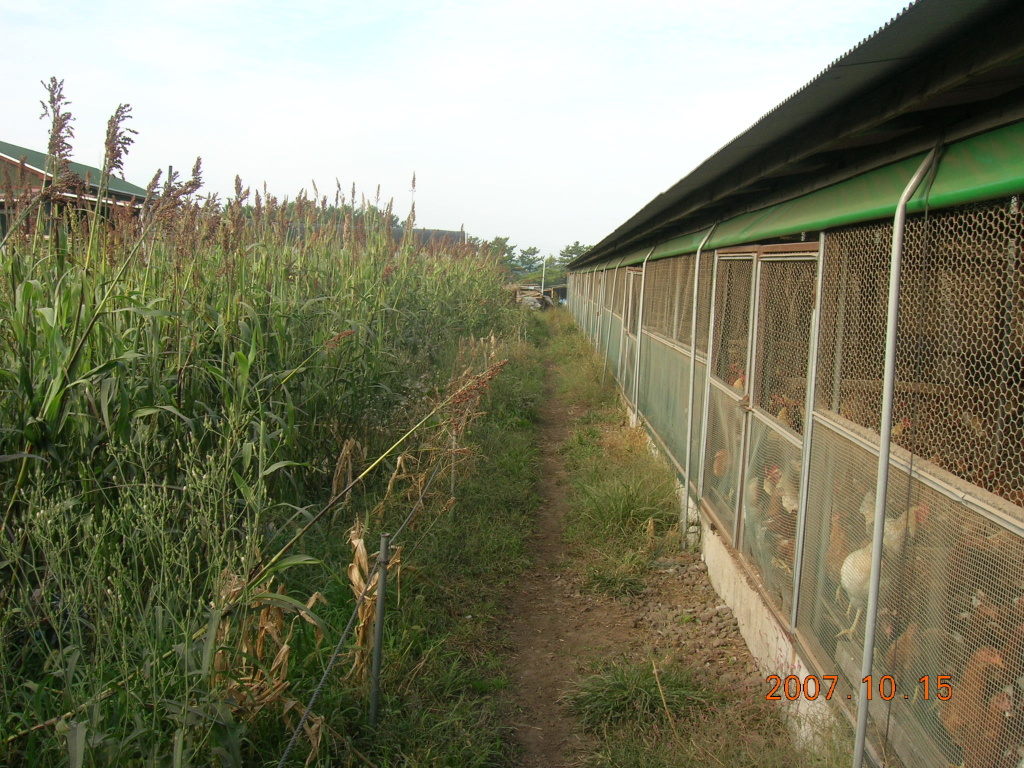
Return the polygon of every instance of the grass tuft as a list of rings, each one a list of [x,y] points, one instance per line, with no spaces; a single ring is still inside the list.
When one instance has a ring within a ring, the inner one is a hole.
[[[635,723],[649,726],[654,723],[666,724],[669,713],[674,719],[691,720],[698,711],[721,699],[721,695],[701,683],[685,668],[673,667],[659,670],[656,678],[651,663],[636,664],[613,664],[598,674],[583,679],[575,690],[566,697],[566,701],[585,729],[603,733],[614,727]]]

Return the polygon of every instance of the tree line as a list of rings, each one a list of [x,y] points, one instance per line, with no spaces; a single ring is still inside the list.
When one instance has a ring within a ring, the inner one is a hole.
[[[541,254],[540,249],[534,246],[522,248],[509,243],[509,237],[495,237],[489,244],[493,253],[495,253],[508,272],[512,281],[519,283],[540,282],[543,274],[546,285],[556,285],[564,282],[568,264],[591,249],[591,245],[583,245],[578,240],[562,248],[557,255]]]

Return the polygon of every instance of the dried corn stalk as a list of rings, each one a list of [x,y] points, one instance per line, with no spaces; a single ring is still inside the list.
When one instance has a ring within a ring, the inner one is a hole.
[[[377,600],[378,572],[376,566],[371,571],[364,536],[365,526],[358,519],[349,533],[350,544],[353,549],[353,558],[347,570],[352,590],[357,599],[366,592],[364,599],[358,610],[358,622],[354,634],[355,649],[353,663],[349,676],[358,675],[359,679],[365,681],[368,673],[373,646],[373,631]],[[388,566],[389,571],[399,572],[401,553],[401,548],[397,547],[391,550]]]
[[[345,440],[339,453],[332,481],[332,498],[337,496],[343,489],[350,486],[355,476],[355,466],[365,460],[366,450],[356,439],[350,438]],[[347,498],[344,503],[348,502]]]
[[[217,626],[213,667],[216,683],[222,687],[226,701],[239,718],[250,721],[266,707],[280,705],[283,719],[289,724],[291,709],[303,709],[300,703],[284,696],[290,685],[288,678],[292,638],[295,620],[299,617],[315,626],[318,645],[323,637],[322,629],[310,612],[317,603],[327,603],[320,591],[315,593],[305,602],[305,612],[289,602],[284,584],[279,584],[273,594],[269,589],[256,598],[249,606],[251,610],[237,611],[222,616]],[[217,610],[236,603],[246,586],[245,577],[224,571]],[[311,713],[304,726],[311,748],[307,766],[318,756],[324,723],[323,719]],[[285,612],[293,611],[299,615],[286,621]]]
[[[404,453],[399,456],[394,470],[389,480],[383,497],[378,503],[368,517],[374,518],[382,524],[388,504],[391,499],[397,482],[407,480],[410,484],[404,489],[403,498],[412,501],[419,496],[425,483],[426,473],[417,473],[410,470],[408,465],[418,463],[416,457],[409,453]]]
[[[649,517],[646,524],[645,548],[649,551],[653,551],[656,543],[656,526],[654,517]]]

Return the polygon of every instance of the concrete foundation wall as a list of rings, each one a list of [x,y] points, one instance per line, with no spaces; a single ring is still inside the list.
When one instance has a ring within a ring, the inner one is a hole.
[[[740,632],[758,665],[763,677],[778,675],[784,678],[794,674],[802,680],[812,673],[799,656],[790,638],[761,597],[749,574],[738,561],[736,554],[706,522],[702,520],[701,531],[702,557],[708,568],[708,574],[717,593],[732,610],[737,620]],[[801,697],[794,702],[787,702],[794,727],[801,737],[808,738],[814,736],[823,719],[827,720],[832,716],[831,707],[822,700],[811,701]],[[766,680],[764,690],[766,695],[772,689]]]

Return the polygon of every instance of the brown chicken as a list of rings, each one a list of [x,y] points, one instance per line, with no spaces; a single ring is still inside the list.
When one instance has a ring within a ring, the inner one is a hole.
[[[991,697],[983,712],[980,720],[972,730],[972,736],[963,747],[963,759],[962,768],[995,768],[1003,763],[997,763],[1003,752],[1002,740],[1009,724],[1009,717],[1012,712],[1012,699],[1006,692],[1000,691]]]
[[[1006,679],[1015,682],[1024,677],[1024,623],[1008,630],[1008,637],[1003,646],[1000,653],[1006,667]]]
[[[998,647],[1005,641],[1006,635],[1001,608],[988,598],[985,592],[978,590],[971,601],[971,607],[966,618],[966,622],[963,626],[963,634],[968,653],[982,646]]]
[[[930,627],[922,630],[918,622],[911,622],[886,652],[884,659],[887,671],[899,680],[917,681],[924,676],[933,676],[930,670],[940,668],[946,670],[951,669],[952,658],[963,651],[957,637],[950,633],[934,627]],[[919,691],[915,690],[914,699],[919,695]]]
[[[1019,567],[1024,559],[1018,539],[1007,530],[994,530],[992,525],[979,521],[973,521],[964,524],[951,551],[948,569],[951,574],[955,574],[956,584],[971,585],[972,592],[968,596],[961,593],[960,598],[974,597],[977,590],[981,590],[997,603],[1009,602],[1013,595],[1006,594],[1008,583],[1004,576],[1005,572]]]
[[[842,507],[836,506],[832,511],[828,545],[825,560],[825,572],[830,581],[836,584],[838,601],[841,589],[839,585],[840,577],[840,570],[847,554],[859,546],[863,539],[856,525],[851,524]]]
[[[985,745],[978,742],[989,741],[980,737],[982,728],[992,729],[996,724],[991,700],[999,686],[1003,663],[999,654],[993,647],[985,646],[974,652],[967,664],[958,683],[953,687],[953,696],[947,701],[941,703],[939,717],[954,743],[963,749],[963,768],[992,768],[997,752],[990,756],[984,753]],[[990,747],[998,750],[998,739]],[[998,713],[1000,718],[1005,719],[1005,710]],[[987,758],[988,762],[977,762]],[[1005,727],[1000,720],[999,727]]]
[[[725,475],[729,469],[731,461],[728,449],[722,448],[715,455],[712,466],[713,476],[720,478]]]
[[[884,659],[888,670],[897,675],[902,679],[910,678],[917,662],[921,659],[924,650],[923,633],[917,622],[912,622],[888,649]]]
[[[891,438],[893,442],[900,443],[903,437],[912,426],[912,421],[908,418],[905,417],[892,425],[891,432]]]

